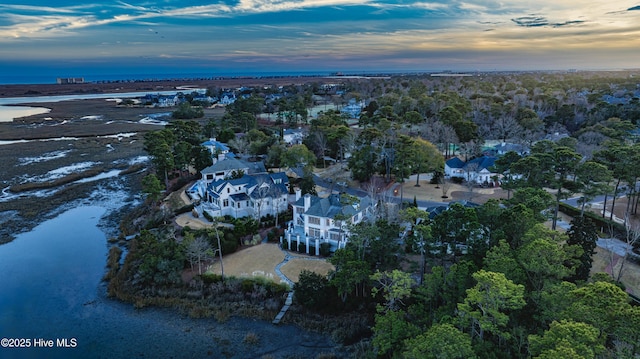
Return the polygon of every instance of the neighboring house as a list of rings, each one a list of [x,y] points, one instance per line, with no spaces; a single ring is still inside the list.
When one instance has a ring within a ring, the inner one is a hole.
[[[523,156],[528,154],[530,150],[527,146],[524,146],[519,144],[505,143],[504,142],[500,144],[495,146],[494,147],[494,152],[499,156],[506,154],[508,152],[512,151],[517,153],[518,155]]]
[[[328,243],[332,252],[345,246],[348,240],[348,224],[356,224],[371,216],[373,211],[373,207],[369,198],[360,198],[354,203],[347,203],[340,194],[332,194],[327,197],[312,196],[308,194],[300,196],[299,188],[296,192],[296,200],[293,204],[293,220],[285,234],[288,248],[298,248],[305,245],[309,254],[311,246],[315,248],[315,255],[319,255],[319,251],[321,243]]]
[[[246,174],[258,174],[267,172],[263,162],[250,162],[234,158],[233,153],[228,153],[225,158],[217,161],[210,166],[201,171],[202,177],[201,181],[204,181],[207,185],[212,182],[217,180],[226,179],[234,176],[238,176],[239,173]]]
[[[217,179],[211,182],[201,180],[189,190],[190,196],[200,199],[201,209],[214,217],[229,216],[236,218],[251,217],[258,219],[267,215],[275,215],[286,211],[288,207],[289,184],[288,177],[282,172],[270,174],[265,173],[259,174],[246,174],[239,178],[233,179]]]
[[[234,93],[224,93],[220,96],[220,101],[218,102],[222,105],[228,105],[233,103],[236,101],[236,97]]]
[[[445,162],[445,176],[450,177],[464,177],[465,172],[463,168],[464,168],[465,164],[459,157],[453,157],[446,161]]]
[[[201,181],[204,181],[207,185],[214,181],[226,179],[238,174],[238,173],[249,174],[250,170],[249,164],[234,158],[225,158],[222,160],[216,161],[215,163],[201,171],[202,177]]]
[[[155,105],[157,107],[173,107],[178,105],[181,101],[177,94],[173,96],[159,96],[158,101]]]
[[[289,183],[288,178],[284,172],[267,174],[263,162],[250,162],[235,158],[234,154],[228,151],[223,144],[213,140],[202,144],[225,152],[219,155],[221,159],[201,171],[202,178],[188,189],[187,193],[192,199],[202,205],[202,210],[206,211],[214,217],[229,215],[235,218],[251,216],[258,218],[269,214],[273,215],[286,211],[288,206]]]
[[[217,102],[218,100],[219,99],[203,94],[198,94],[198,95],[193,97],[192,101],[195,102],[205,103],[212,104]]]
[[[182,101],[178,94],[172,95],[150,94],[146,94],[145,96],[141,98],[141,102],[148,105],[152,105],[154,107],[172,107],[176,106]]]
[[[285,129],[283,132],[283,141],[289,145],[302,144],[302,141],[304,137],[305,133],[301,128],[297,128],[299,129]]]
[[[221,153],[223,155],[222,158],[226,157],[230,150],[228,146],[224,143],[217,141],[216,138],[212,138],[200,144],[204,147],[208,149],[211,154],[213,159],[217,159]]]
[[[355,99],[351,99],[348,104],[341,109],[341,113],[346,114],[352,118],[358,118],[362,110],[365,106],[365,102],[364,101],[356,102],[356,100]]]
[[[491,169],[494,165],[496,158],[489,156],[482,156],[473,159],[465,163],[457,157],[453,157],[445,162],[445,175],[451,177],[457,177],[462,178],[466,181],[470,182],[474,182],[478,184],[489,184],[494,182],[495,178],[499,178],[500,174],[492,172]]]

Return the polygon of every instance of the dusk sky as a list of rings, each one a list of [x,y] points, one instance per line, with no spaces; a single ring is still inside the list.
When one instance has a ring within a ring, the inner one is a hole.
[[[225,73],[237,74],[263,72],[332,71],[350,72],[389,71],[470,71],[572,69],[612,69],[640,67],[640,1],[588,1],[564,0],[511,1],[471,0],[467,1],[365,0],[261,0],[217,1],[187,0],[130,1],[6,0],[0,6],[0,82],[7,82],[8,76],[43,74],[88,77],[92,74]]]

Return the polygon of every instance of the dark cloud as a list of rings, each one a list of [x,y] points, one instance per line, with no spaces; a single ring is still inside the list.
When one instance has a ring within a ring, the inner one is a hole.
[[[586,21],[580,20],[570,20],[563,22],[555,23],[551,23],[543,16],[531,15],[510,19],[519,26],[526,27],[545,27],[543,26],[561,27],[581,24]]]
[[[519,26],[526,27],[536,27],[545,26],[549,25],[549,22],[545,17],[532,15],[533,16],[524,16],[516,18],[510,19]]]
[[[576,25],[584,23],[586,21],[580,20],[574,20],[570,21],[566,21],[562,23],[557,23],[553,24],[553,27],[561,27],[565,26]]]

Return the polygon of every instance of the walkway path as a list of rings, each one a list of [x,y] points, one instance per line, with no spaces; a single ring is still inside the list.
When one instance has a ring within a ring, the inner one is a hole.
[[[288,295],[284,305],[281,310],[277,315],[272,322],[274,324],[279,324],[281,320],[284,316],[292,303],[294,293],[293,289],[294,285],[293,281],[292,281],[281,272],[281,267],[287,263],[292,257],[288,252],[284,251],[285,255],[283,261],[276,265],[275,270],[276,274],[280,277],[282,281],[286,282],[290,287],[291,289]]]
[[[275,273],[286,283],[290,286],[291,290],[288,294],[287,298],[284,305],[281,310],[276,316],[272,322],[274,324],[279,324],[282,319],[291,305],[293,300],[294,292],[293,288],[295,283],[285,275],[282,273],[281,268],[292,259],[317,260],[326,260],[323,258],[312,257],[296,256],[292,255],[287,251],[280,248],[285,254],[283,261],[276,265],[274,269]]]

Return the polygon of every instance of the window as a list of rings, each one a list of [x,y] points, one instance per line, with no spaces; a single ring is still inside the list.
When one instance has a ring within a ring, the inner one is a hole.
[[[227,188],[227,193],[230,193],[230,188]]]
[[[224,199],[223,202],[223,207],[227,207],[229,206],[229,202],[228,199]]]
[[[308,219],[309,224],[319,225],[320,223],[320,218],[316,217],[313,217],[309,216]]]
[[[326,225],[327,227],[331,226],[331,221],[328,217],[326,220]]]
[[[237,204],[237,208],[240,208],[241,204],[239,201]]]
[[[321,233],[320,229],[311,227],[309,227],[309,236],[317,238],[317,237],[321,237]]]
[[[333,240],[338,241],[342,238],[340,238],[340,234],[338,233],[331,232],[330,235],[330,239]]]

